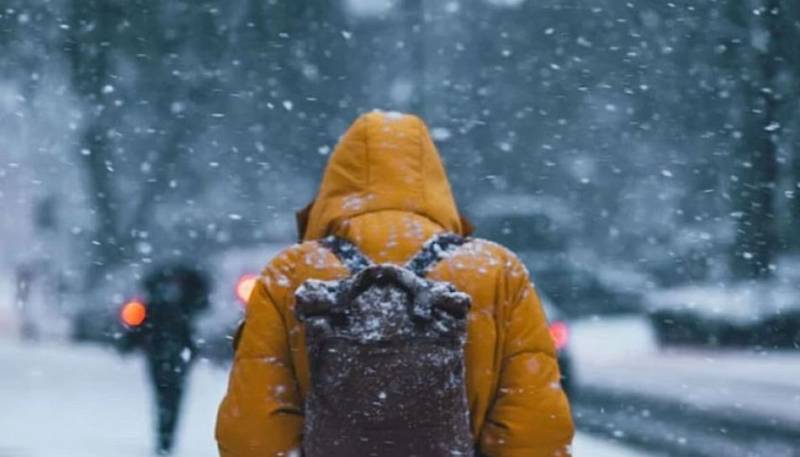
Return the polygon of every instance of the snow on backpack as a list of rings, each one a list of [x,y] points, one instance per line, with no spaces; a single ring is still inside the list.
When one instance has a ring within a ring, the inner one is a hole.
[[[470,296],[457,291],[450,283],[425,279],[428,269],[466,241],[457,235],[441,234],[428,241],[417,255],[403,267],[387,264],[375,265],[347,240],[331,237],[321,240],[322,245],[334,253],[351,272],[349,278],[333,281],[306,280],[295,292],[297,317],[305,326],[311,377],[311,384],[305,406],[303,457],[435,457],[474,456],[465,383],[464,347]]]

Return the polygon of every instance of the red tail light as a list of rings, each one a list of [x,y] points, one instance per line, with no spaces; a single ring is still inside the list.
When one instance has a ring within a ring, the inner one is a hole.
[[[555,321],[550,324],[549,330],[554,343],[557,350],[561,350],[567,346],[569,338],[569,329],[566,323],[562,321]]]
[[[129,327],[138,327],[143,323],[147,315],[147,309],[145,304],[141,301],[137,299],[134,299],[124,304],[120,311],[120,318],[123,324]]]
[[[241,303],[246,305],[249,300],[250,296],[252,292],[255,287],[258,277],[257,275],[248,273],[241,276],[238,280],[235,286],[235,292],[236,296],[240,301]]]

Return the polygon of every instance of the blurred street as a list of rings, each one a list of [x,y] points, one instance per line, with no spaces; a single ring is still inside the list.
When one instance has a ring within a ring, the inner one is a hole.
[[[0,364],[9,375],[0,377],[0,402],[3,406],[3,413],[0,417],[0,429],[5,431],[0,438],[0,457],[109,457],[137,457],[153,455],[152,412],[149,392],[145,383],[143,360],[138,356],[121,358],[111,351],[92,346],[23,345],[17,342],[0,340]],[[180,427],[176,457],[209,457],[217,455],[212,433],[217,406],[226,386],[226,369],[202,362],[193,369],[186,407]],[[634,450],[580,433],[574,443],[574,456],[579,457],[656,457],[658,455]]]
[[[800,355],[790,351],[770,352],[673,348],[660,350],[655,343],[649,325],[641,317],[578,322],[574,327],[573,350],[576,361],[578,392],[573,411],[580,427],[663,452],[669,456],[793,457],[800,454]]]

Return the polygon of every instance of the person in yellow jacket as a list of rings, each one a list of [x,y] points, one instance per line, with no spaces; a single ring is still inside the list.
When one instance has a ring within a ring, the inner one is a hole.
[[[335,280],[349,275],[348,269],[316,241],[333,234],[355,243],[364,254],[377,263],[403,264],[419,251],[423,243],[439,232],[450,232],[466,236],[472,229],[457,209],[443,165],[423,121],[415,116],[376,112],[361,116],[340,140],[328,164],[317,196],[311,205],[298,215],[301,242],[284,250],[266,266],[248,302],[245,321],[231,371],[228,389],[219,409],[215,432],[221,457],[301,457],[304,399],[309,388],[309,368],[303,327],[293,312],[295,289],[307,279]],[[469,241],[431,269],[428,278],[449,282],[472,297],[465,351],[467,392],[472,436],[479,454],[489,457],[569,457],[574,428],[568,401],[561,387],[556,354],[542,307],[526,270],[514,254],[496,243],[470,237]]]

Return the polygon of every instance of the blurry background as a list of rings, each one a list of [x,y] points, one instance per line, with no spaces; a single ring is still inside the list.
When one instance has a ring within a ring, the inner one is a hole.
[[[176,257],[205,267],[215,280],[212,309],[201,322],[200,346],[206,358],[224,363],[230,355],[228,338],[242,311],[234,293],[239,279],[258,271],[277,250],[295,240],[293,212],[313,198],[322,169],[339,136],[358,114],[375,108],[413,112],[425,118],[444,157],[459,203],[483,235],[517,250],[569,336],[563,336],[580,428],[668,455],[798,455],[800,420],[800,228],[800,3],[790,0],[441,0],[346,0],[325,2],[265,0],[0,0],[0,335],[10,359],[28,360],[28,343],[9,343],[21,337],[63,351],[65,341],[115,341],[124,330],[117,322],[117,308],[139,294],[137,283],[148,267]]]

